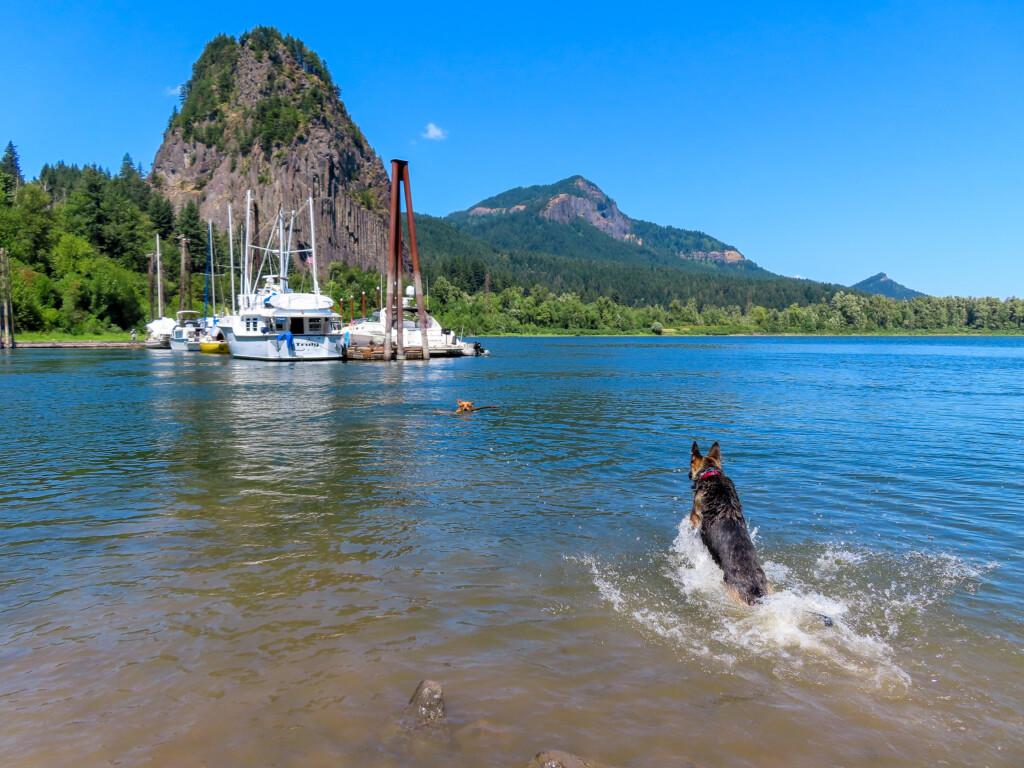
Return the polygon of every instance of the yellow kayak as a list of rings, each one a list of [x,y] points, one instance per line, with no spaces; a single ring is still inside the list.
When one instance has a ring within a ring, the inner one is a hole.
[[[229,347],[226,341],[199,341],[200,351],[204,353],[227,354],[229,353]]]

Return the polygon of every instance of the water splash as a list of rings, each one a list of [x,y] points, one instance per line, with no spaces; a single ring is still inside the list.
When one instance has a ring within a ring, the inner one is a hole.
[[[611,566],[593,555],[574,559],[589,570],[601,598],[645,634],[670,644],[686,656],[720,668],[733,669],[749,663],[767,661],[776,676],[787,677],[816,671],[833,677],[842,676],[897,695],[907,692],[912,679],[896,660],[902,641],[912,642],[911,631],[902,637],[903,626],[913,622],[930,607],[997,566],[969,563],[945,553],[912,552],[901,555],[854,548],[841,544],[804,543],[790,551],[762,551],[763,567],[776,592],[753,607],[738,606],[728,597],[721,571],[685,518],[668,552],[657,553],[653,559],[660,572],[640,577],[630,565]],[[823,618],[833,619],[829,627]]]

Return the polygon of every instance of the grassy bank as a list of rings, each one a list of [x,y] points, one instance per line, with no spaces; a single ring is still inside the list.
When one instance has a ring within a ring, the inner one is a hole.
[[[73,341],[108,341],[131,342],[131,336],[129,332],[111,332],[87,334],[75,334],[55,332],[15,332],[15,342],[47,342],[52,341],[56,342]],[[138,340],[144,339],[144,334],[140,334]]]

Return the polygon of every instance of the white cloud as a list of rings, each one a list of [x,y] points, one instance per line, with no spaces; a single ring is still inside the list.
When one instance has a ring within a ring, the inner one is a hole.
[[[432,122],[427,125],[426,131],[420,135],[424,138],[432,140],[442,140],[448,137],[448,131],[439,127]]]
[[[168,86],[165,90],[165,94],[169,96],[180,96],[182,86],[178,85],[179,86]]]

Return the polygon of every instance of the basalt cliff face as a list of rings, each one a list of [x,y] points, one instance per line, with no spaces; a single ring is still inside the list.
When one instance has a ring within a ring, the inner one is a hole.
[[[374,270],[381,268],[387,248],[390,193],[389,181],[382,162],[347,112],[323,62],[299,41],[263,26],[236,39],[222,35],[207,45],[183,91],[181,111],[172,116],[151,172],[150,180],[179,210],[190,198],[198,203],[202,220],[211,219],[218,228],[227,228],[229,202],[236,227],[244,218],[246,190],[252,190],[254,214],[261,240],[280,209],[296,211],[294,240],[303,249],[311,242],[307,199],[312,195],[319,270],[325,275],[330,261],[339,261]]]

